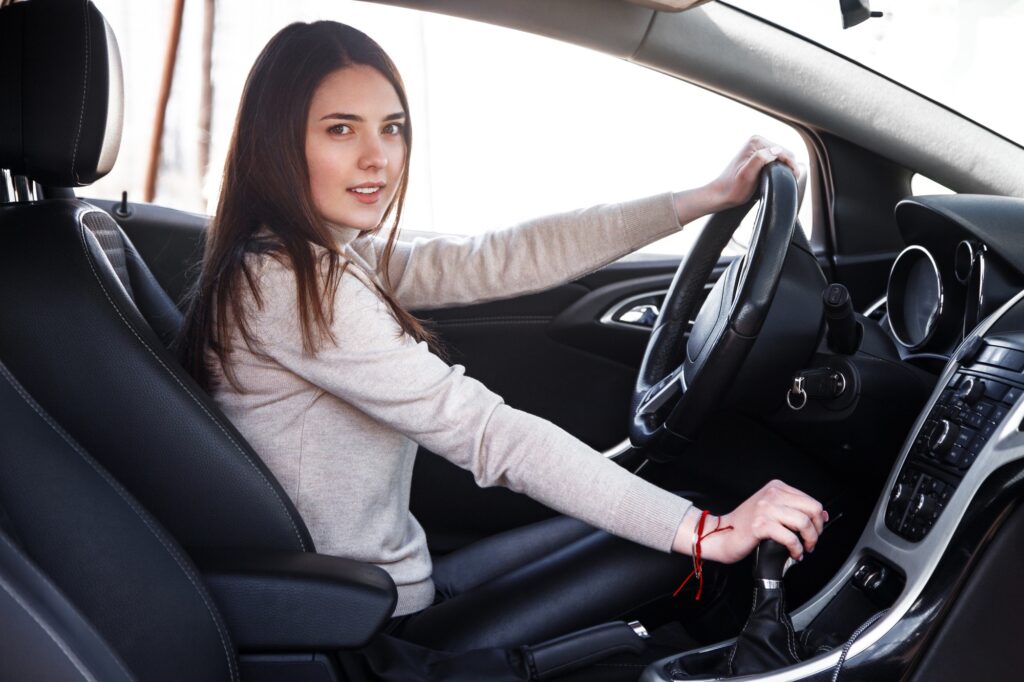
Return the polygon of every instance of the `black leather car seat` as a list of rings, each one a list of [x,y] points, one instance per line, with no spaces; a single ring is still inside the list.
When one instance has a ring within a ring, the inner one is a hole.
[[[314,549],[308,530],[280,485],[226,418],[178,365],[165,345],[180,321],[177,312],[110,215],[83,201],[62,198],[0,205],[0,357],[37,400],[190,550],[201,548],[252,548],[310,552]],[[0,9],[0,142],[0,167],[52,187],[79,187],[102,177],[112,166],[119,142],[121,111],[120,60],[114,36],[98,10],[87,0],[28,0]]]
[[[233,641],[196,568],[165,530],[33,400],[0,363],[0,511],[3,531],[0,535],[0,673],[3,680],[72,679],[101,680],[238,680],[238,661]]]
[[[78,611],[1,531],[0,533],[0,657],[5,675],[11,679],[79,680],[109,680],[113,682],[125,682],[132,679],[123,663]]]

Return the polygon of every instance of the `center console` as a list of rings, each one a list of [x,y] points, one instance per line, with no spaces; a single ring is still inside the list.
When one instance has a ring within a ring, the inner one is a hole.
[[[961,353],[960,368],[954,372],[932,405],[891,490],[885,514],[885,526],[897,535],[914,542],[922,540],[930,531],[964,478],[997,429],[1020,398],[1024,384],[1024,352],[1010,340],[995,338],[984,341],[976,335]]]
[[[906,664],[936,622],[955,585],[954,570],[969,561],[975,547],[983,545],[986,535],[973,520],[997,497],[1024,480],[1024,399],[1024,331],[1013,324],[998,325],[1002,316],[1017,318],[1024,309],[1023,291],[984,322],[965,340],[943,371],[925,409],[918,418],[889,477],[887,485],[852,553],[826,587],[791,615],[795,635],[802,648],[800,663],[765,673],[733,679],[785,682],[832,679],[838,668],[854,666],[884,678]],[[657,661],[645,670],[641,682],[721,679],[734,642],[727,641]],[[964,541],[969,509],[974,545]]]

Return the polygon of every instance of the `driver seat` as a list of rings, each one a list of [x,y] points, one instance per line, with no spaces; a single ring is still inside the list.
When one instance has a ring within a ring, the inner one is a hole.
[[[189,680],[214,682],[239,679],[239,664],[231,635],[194,565],[168,534],[100,465],[59,427],[0,363],[0,414],[7,426],[0,431],[0,657],[3,679],[92,680]]]
[[[191,551],[207,548],[314,552],[309,531],[280,485],[237,431],[178,364],[166,345],[177,329],[181,316],[109,214],[73,196],[0,205],[0,328],[0,358],[41,405]],[[23,95],[0,99],[0,167],[49,187],[80,187],[101,178],[112,167],[119,146],[122,103],[120,59],[114,33],[94,5],[86,0],[30,0],[0,8],[0,91]]]

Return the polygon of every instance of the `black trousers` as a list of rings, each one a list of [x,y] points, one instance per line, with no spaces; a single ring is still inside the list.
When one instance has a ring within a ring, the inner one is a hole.
[[[670,597],[692,568],[691,558],[660,552],[623,540],[572,518],[560,516],[484,539],[435,560],[433,577],[439,594],[433,605],[424,610],[392,619],[387,634],[436,650],[460,652],[489,647],[510,647],[537,643],[582,628],[617,619],[653,601]],[[693,608],[693,594],[689,587],[678,598],[680,615]]]

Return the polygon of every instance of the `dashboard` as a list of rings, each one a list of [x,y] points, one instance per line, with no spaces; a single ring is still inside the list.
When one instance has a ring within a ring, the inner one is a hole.
[[[1024,495],[1024,200],[1000,197],[959,195],[914,197],[897,205],[896,222],[907,245],[891,268],[881,327],[895,342],[904,360],[937,366],[935,386],[903,444],[861,537],[830,583],[791,614],[798,636],[828,633],[846,646],[818,649],[816,655],[792,666],[745,678],[765,682],[805,682],[832,679],[845,667],[858,669],[857,679],[893,679],[910,658],[919,654],[919,643],[934,635],[936,623],[973,569],[971,558],[982,554],[995,528]],[[728,656],[733,639],[651,664],[641,682],[718,679],[717,675],[701,674],[715,656]]]
[[[930,358],[944,362],[980,322],[998,309],[1024,287],[1024,200],[980,195],[917,196],[900,202],[896,208],[897,225],[907,246],[894,261],[888,280],[883,327],[896,343],[905,360]]]

